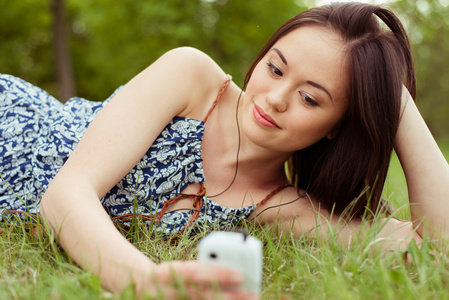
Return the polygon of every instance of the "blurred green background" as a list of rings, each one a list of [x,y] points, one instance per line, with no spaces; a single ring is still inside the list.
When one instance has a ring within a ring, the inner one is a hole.
[[[0,72],[19,76],[43,88],[63,102],[69,97],[77,95],[91,100],[105,100],[118,86],[123,84],[169,49],[181,46],[193,46],[207,53],[240,83],[251,62],[270,35],[284,22],[301,11],[318,4],[313,0],[142,0],[0,0],[1,9],[0,16]],[[401,0],[388,3],[404,23],[410,36],[416,61],[418,81],[418,104],[430,128],[440,141],[449,137],[449,0]]]

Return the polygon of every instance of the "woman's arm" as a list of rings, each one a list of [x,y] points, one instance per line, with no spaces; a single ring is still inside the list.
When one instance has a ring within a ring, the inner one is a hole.
[[[292,233],[298,237],[305,235],[326,240],[331,237],[337,239],[339,243],[349,247],[356,241],[367,236],[368,231],[376,236],[369,236],[370,239],[375,238],[377,246],[384,251],[393,250],[406,250],[410,242],[414,241],[418,244],[422,243],[422,238],[416,231],[411,222],[403,221],[391,217],[387,218],[377,218],[372,222],[364,222],[359,218],[356,217],[348,221],[342,218],[337,214],[333,214],[320,206],[319,202],[311,198],[306,194],[289,204],[266,210],[265,209],[288,202],[286,199],[294,199],[298,197],[296,188],[291,187],[274,196],[271,202],[258,207],[258,211],[263,213],[258,216],[256,220],[260,223],[276,227],[287,233]],[[369,226],[375,226],[375,231],[370,231]]]
[[[154,282],[167,284],[173,273],[168,270],[167,264],[156,265],[132,245],[118,232],[100,203],[101,198],[136,165],[168,122],[176,115],[185,115],[194,116],[198,107],[206,109],[197,113],[204,117],[208,106],[204,101],[213,101],[215,95],[225,78],[225,74],[210,58],[198,51],[187,48],[181,48],[167,53],[149,67],[134,78],[105,106],[92,123],[68,160],[51,183],[41,202],[41,213],[56,233],[59,242],[72,258],[81,266],[99,275],[104,286],[113,291],[119,291],[133,282],[139,291],[154,291]],[[222,283],[232,283],[231,277],[232,273],[210,268],[192,262],[188,263],[173,263],[169,265],[182,274],[187,274],[190,280],[198,282],[209,282],[215,278]],[[197,273],[192,273],[192,264],[196,266]],[[200,272],[209,276],[205,278]]]
[[[403,110],[395,142],[395,149],[403,169],[407,183],[412,219],[414,225],[421,236],[428,234],[433,238],[447,237],[449,233],[449,166],[426,125],[408,91],[404,87],[402,101]]]

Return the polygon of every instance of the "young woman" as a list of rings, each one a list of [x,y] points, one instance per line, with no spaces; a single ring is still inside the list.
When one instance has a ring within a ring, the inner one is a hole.
[[[93,103],[76,97],[63,106],[44,92],[16,78],[4,75],[0,79],[0,125],[1,184],[0,202],[4,211],[40,212],[58,234],[59,242],[77,263],[99,275],[106,288],[117,292],[133,282],[139,292],[154,292],[157,286],[165,286],[168,295],[176,292],[168,288],[173,272],[190,279],[185,284],[200,283],[206,291],[213,281],[223,285],[235,285],[241,282],[240,274],[194,262],[175,262],[156,264],[130,244],[116,229],[110,218],[118,216],[125,220],[131,214],[138,213],[156,224],[154,231],[170,236],[217,223],[225,227],[234,225],[246,217],[262,224],[276,225],[297,235],[318,231],[319,235],[326,237],[327,221],[336,226],[341,213],[347,221],[338,235],[343,244],[357,233],[365,207],[376,212],[393,147],[397,152],[406,176],[412,212],[413,223],[390,220],[378,235],[391,237],[385,247],[403,249],[413,239],[419,241],[426,233],[436,238],[449,232],[445,226],[449,210],[445,200],[449,190],[449,167],[421,117],[412,99],[415,93],[415,77],[408,39],[398,19],[387,9],[365,4],[349,3],[320,7],[304,12],[285,23],[269,40],[250,68],[242,91],[205,53],[189,48],[180,48],[167,53],[134,78],[104,103]],[[223,294],[231,297],[246,296],[242,292],[226,289]],[[378,18],[390,29],[381,29]],[[285,161],[289,166],[289,172],[285,172]]]

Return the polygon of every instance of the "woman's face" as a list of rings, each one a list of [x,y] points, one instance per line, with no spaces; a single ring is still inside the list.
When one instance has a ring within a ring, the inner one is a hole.
[[[338,125],[348,107],[347,94],[348,78],[346,68],[344,45],[338,35],[326,28],[315,26],[305,26],[297,29],[280,38],[254,69],[250,81],[247,86],[243,108],[242,129],[247,138],[259,146],[279,152],[291,153],[309,146],[325,137],[332,138],[338,133]]]

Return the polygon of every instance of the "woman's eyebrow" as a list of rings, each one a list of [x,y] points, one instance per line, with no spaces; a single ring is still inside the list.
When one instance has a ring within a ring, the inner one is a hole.
[[[288,65],[286,60],[284,56],[280,50],[276,48],[271,49],[276,52],[279,56],[281,60],[282,60],[285,65]]]
[[[333,100],[333,99],[331,95],[327,89],[326,89],[322,86],[317,83],[316,83],[312,81],[307,81],[308,84],[319,89],[323,91],[328,95],[332,102]]]

